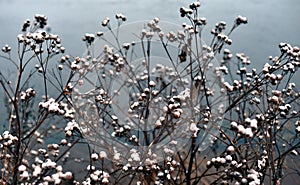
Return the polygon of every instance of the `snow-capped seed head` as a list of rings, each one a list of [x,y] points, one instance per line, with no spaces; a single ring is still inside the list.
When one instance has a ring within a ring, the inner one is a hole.
[[[174,117],[174,118],[178,119],[176,118],[180,118],[181,114],[182,114],[181,111],[178,111],[183,109],[175,109],[172,113],[172,114]]]
[[[237,128],[238,126],[239,125],[235,122],[231,122],[230,124],[232,128]]]
[[[244,184],[248,183],[247,182],[247,179],[246,178],[242,178],[241,182]]]
[[[231,162],[232,160],[232,156],[231,155],[227,155],[225,158],[227,162],[228,161]]]
[[[20,165],[18,168],[19,171],[22,172],[26,171],[27,167],[24,165]]]
[[[212,166],[212,162],[211,161],[207,161],[206,165],[208,168]]]
[[[296,156],[299,154],[296,150],[292,150],[291,153],[292,154]]]
[[[129,43],[123,43],[123,46],[122,47],[126,50],[128,50],[130,48],[131,44]]]
[[[20,174],[20,178],[24,180],[27,179],[29,179],[29,175],[28,171],[24,171],[24,172]]]
[[[245,135],[250,138],[252,138],[254,134],[253,133],[251,128],[246,128],[245,131]]]
[[[196,9],[196,8],[200,7],[201,3],[200,5],[200,2],[197,1],[192,3],[188,6],[192,9]]]
[[[296,130],[297,133],[300,133],[300,125],[298,126],[297,126],[295,130]]]
[[[150,88],[151,87],[153,87],[157,84],[155,82],[151,80],[149,83]]]
[[[236,18],[236,24],[238,25],[243,24],[247,24],[248,22],[247,18],[240,15]]]
[[[64,173],[64,179],[68,180],[72,180],[73,178],[73,174],[71,172],[68,172]]]
[[[92,165],[88,165],[86,169],[89,171],[93,171],[97,168],[96,167]]]
[[[98,160],[98,156],[99,157],[97,153],[92,153],[91,155],[91,159],[94,160]]]
[[[58,69],[61,70],[63,69],[63,65],[58,65]]]
[[[126,16],[121,13],[119,13],[115,15],[115,17],[117,20],[126,21]]]
[[[118,119],[118,117],[114,115],[112,115],[111,118],[115,121],[119,120]]]
[[[160,120],[157,120],[155,123],[156,128],[161,128],[162,124]]]
[[[98,31],[96,35],[99,37],[100,37],[105,34],[104,33],[104,32],[99,31],[99,33]]]
[[[131,156],[132,160],[139,162],[140,161],[140,157],[138,153],[136,152],[132,153]]]
[[[156,17],[152,20],[156,23],[157,23],[161,20],[157,17]]]
[[[173,42],[177,40],[176,34],[173,32],[171,31],[167,33],[166,38],[171,42]]]
[[[105,151],[101,151],[99,154],[99,157],[102,159],[107,158],[107,155]]]
[[[231,145],[227,147],[227,152],[232,153],[236,150],[235,149],[234,146]]]
[[[86,33],[82,39],[84,41],[85,41],[90,44],[95,40],[95,35],[94,34]]]
[[[101,182],[104,184],[108,184],[109,182],[108,178],[103,178]]]
[[[185,37],[185,32],[181,30],[179,30],[177,34],[178,39],[183,40]]]
[[[108,19],[107,17],[106,19],[102,21],[102,26],[105,27],[107,26],[110,21],[109,17]]]
[[[6,44],[2,49],[2,52],[7,53],[11,51],[11,47]]]
[[[246,133],[246,130],[244,126],[242,125],[238,125],[237,128],[239,133],[244,134]]]

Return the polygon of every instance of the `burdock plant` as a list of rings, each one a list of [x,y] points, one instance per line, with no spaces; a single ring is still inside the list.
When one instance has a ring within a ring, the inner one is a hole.
[[[230,37],[234,30],[249,21],[244,16],[237,16],[229,30],[225,21],[219,21],[211,31],[212,39],[209,45],[202,41],[203,29],[207,23],[206,18],[200,16],[199,10],[201,3],[195,2],[186,7],[180,8],[180,14],[187,22],[180,26],[162,21],[158,18],[145,22],[126,24],[126,15],[116,13],[115,20],[106,17],[101,23],[102,29],[95,34],[87,33],[82,38],[87,48],[86,52],[80,58],[67,55],[59,37],[46,31],[47,19],[44,15],[36,15],[34,21],[25,20],[22,30],[22,34],[18,35],[18,48],[16,56],[12,54],[13,49],[6,44],[2,49],[1,60],[10,61],[17,72],[16,79],[12,82],[5,70],[0,72],[0,81],[7,106],[7,121],[3,124],[5,129],[0,138],[1,168],[1,184],[8,184],[168,184],[280,184],[293,173],[299,175],[296,161],[300,144],[298,137],[300,131],[299,112],[299,93],[294,78],[300,64],[299,57],[299,48],[285,43],[279,43],[280,52],[278,57],[271,56],[262,69],[251,68],[251,59],[243,53],[232,54],[229,47],[233,42]],[[82,150],[83,156],[78,159],[76,147]],[[80,169],[69,169],[79,161]],[[80,171],[84,171],[84,177],[78,177]]]

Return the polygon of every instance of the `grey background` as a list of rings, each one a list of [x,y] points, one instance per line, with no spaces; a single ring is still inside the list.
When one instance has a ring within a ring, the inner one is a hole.
[[[12,46],[16,46],[16,35],[21,32],[21,28],[24,20],[28,18],[32,20],[35,13],[46,14],[53,33],[59,34],[62,39],[62,43],[67,49],[67,53],[80,56],[84,51],[84,43],[80,41],[85,32],[95,33],[102,29],[100,25],[102,20],[107,17],[114,18],[115,13],[124,13],[128,18],[128,22],[133,22],[143,20],[148,20],[157,17],[165,21],[170,21],[177,24],[187,21],[179,16],[179,7],[185,6],[194,1],[174,0],[76,0],[53,0],[49,1],[27,0],[0,0],[0,46],[7,44]],[[237,15],[247,16],[249,24],[241,27],[232,35],[233,43],[231,48],[233,52],[245,52],[256,65],[262,65],[267,59],[268,55],[275,55],[279,52],[277,45],[281,42],[288,42],[293,45],[300,45],[300,22],[299,20],[300,4],[299,0],[227,0],[203,0],[201,3],[200,16],[206,17],[208,24],[204,31],[204,41],[209,42],[211,38],[210,31],[216,22],[223,20],[230,26]]]

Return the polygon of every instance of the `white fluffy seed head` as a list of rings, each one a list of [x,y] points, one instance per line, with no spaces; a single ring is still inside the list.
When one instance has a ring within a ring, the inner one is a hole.
[[[25,165],[20,165],[18,168],[19,171],[22,172],[26,171],[26,169],[27,169]]]
[[[99,155],[101,159],[107,158],[107,156],[106,152],[102,151],[101,151]]]
[[[227,152],[233,153],[235,150],[233,146],[231,145],[227,147]]]

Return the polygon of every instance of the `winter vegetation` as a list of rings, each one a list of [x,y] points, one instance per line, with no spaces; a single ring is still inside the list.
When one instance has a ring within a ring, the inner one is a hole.
[[[0,68],[0,93],[4,103],[1,109],[5,122],[1,123],[0,148],[1,171],[0,184],[84,184],[134,184],[138,185],[163,184],[184,184],[188,185],[205,184],[248,184],[252,185],[267,184],[280,185],[293,177],[295,183],[299,183],[300,113],[300,90],[295,77],[300,66],[300,48],[286,43],[279,43],[278,53],[268,58],[262,69],[253,68],[249,57],[243,53],[232,53],[229,48],[232,43],[231,34],[247,28],[247,17],[239,16],[230,24],[222,21],[215,24],[215,28],[211,30],[211,43],[205,43],[202,39],[202,32],[207,23],[206,18],[199,13],[201,6],[200,2],[194,2],[185,7],[180,8],[179,12],[184,22],[177,30],[163,29],[168,25],[158,18],[143,23],[140,30],[134,30],[132,35],[126,31],[126,16],[119,13],[113,19],[107,18],[100,22],[101,28],[97,33],[85,33],[82,39],[87,49],[83,56],[72,56],[62,44],[59,36],[47,30],[47,17],[43,15],[35,15],[33,20],[25,20],[17,40],[17,49],[4,44],[0,56],[0,66],[9,66]],[[125,36],[134,35],[134,40]]]

